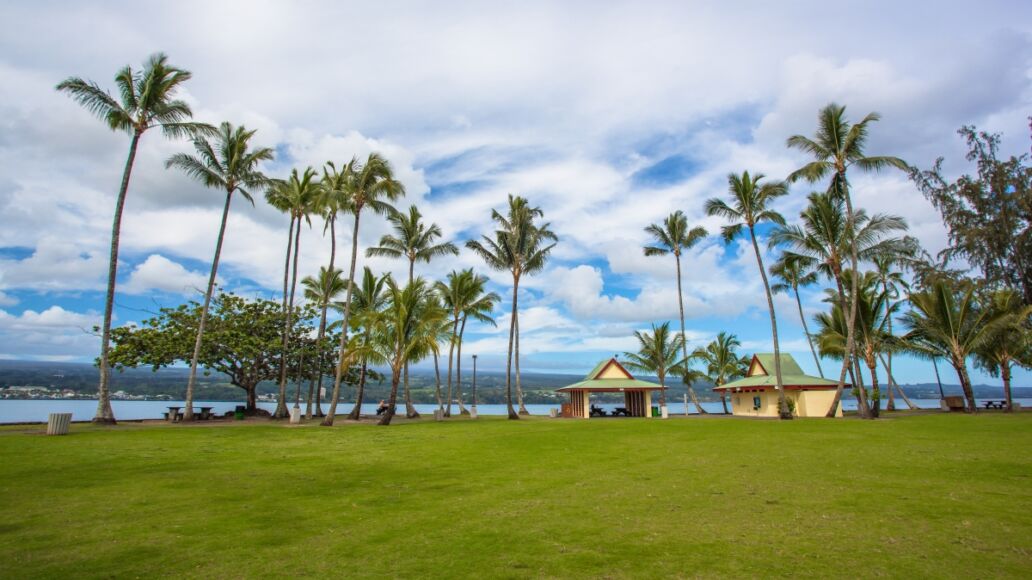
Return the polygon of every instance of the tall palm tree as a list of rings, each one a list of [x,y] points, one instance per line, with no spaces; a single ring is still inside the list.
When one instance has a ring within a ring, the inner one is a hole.
[[[913,254],[913,245],[909,243],[912,239],[907,237],[899,252],[888,252],[874,256],[872,262],[875,268],[874,272],[882,286],[882,291],[889,302],[889,307],[896,307],[902,295],[902,290],[910,290],[904,274],[896,267],[906,263]],[[890,349],[886,354],[887,360],[884,364],[888,379],[888,394],[886,407],[887,411],[894,411],[896,406],[893,388],[895,384],[892,371],[892,359],[893,353]],[[892,319],[891,315],[887,321],[887,332],[889,336],[893,336]],[[910,405],[904,394],[900,388],[900,393],[904,399]]]
[[[354,216],[351,262],[344,308],[339,360],[336,373],[330,409],[320,425],[325,426],[333,425],[340,394],[340,386],[343,376],[351,305],[358,254],[358,238],[362,211],[367,208],[379,215],[388,215],[395,211],[391,203],[405,194],[404,185],[394,177],[393,169],[390,163],[378,153],[370,153],[363,165],[353,158],[343,170],[350,174],[350,199],[348,205],[349,210]]]
[[[313,394],[316,399],[316,416],[321,416],[320,392],[316,390],[322,388],[322,374],[321,370],[325,368],[324,358],[326,354],[322,349],[327,326],[327,308],[346,288],[346,282],[340,269],[334,268],[320,267],[318,277],[307,276],[301,280],[305,300],[318,305],[321,313],[316,342],[318,352],[316,354],[317,362],[315,366],[320,370],[310,381],[305,413],[306,419],[311,419],[313,415]]]
[[[853,232],[857,232],[847,173],[852,167],[864,172],[875,172],[892,167],[905,171],[910,167],[900,158],[888,156],[867,156],[864,150],[869,132],[869,125],[880,120],[880,115],[872,111],[859,122],[852,125],[845,117],[845,107],[831,102],[818,112],[818,130],[812,139],[799,134],[788,138],[786,143],[789,148],[797,149],[811,156],[813,160],[789,175],[788,181],[793,182],[803,178],[812,184],[831,175],[828,192],[844,201],[846,208],[846,231],[848,235],[850,254],[850,267],[854,284],[859,282],[859,248]],[[855,336],[856,305],[850,305],[846,346],[835,399],[826,417],[834,417],[845,381],[846,374],[855,355]],[[858,296],[858,290],[855,286],[851,288],[850,296]]]
[[[813,342],[813,338],[808,326],[801,302],[799,288],[811,285],[817,282],[817,272],[804,270],[804,261],[799,256],[785,253],[770,267],[770,273],[777,281],[770,287],[774,294],[792,292],[796,300],[801,323],[816,365],[819,374],[823,378],[824,376],[819,357]]]
[[[833,192],[813,192],[808,197],[809,204],[800,214],[801,224],[775,228],[770,237],[770,246],[788,246],[787,255],[799,260],[808,271],[815,271],[834,283],[844,312],[848,312],[847,293],[843,281],[844,272],[851,271],[846,265],[851,252],[851,244],[856,246],[858,259],[862,262],[870,261],[879,256],[899,254],[908,243],[907,238],[893,237],[898,232],[906,231],[907,225],[903,218],[894,215],[878,214],[870,216],[861,208],[854,212],[853,227],[849,229],[844,200]],[[827,417],[834,417],[842,395],[844,383],[840,381]],[[868,410],[866,401],[858,399],[859,414],[866,417]],[[852,365],[846,372],[857,374],[858,365]],[[855,229],[856,235],[850,235],[850,229]]]
[[[725,243],[729,243],[742,234],[743,230],[748,230],[764,287],[770,316],[774,352],[776,387],[779,397],[779,415],[781,419],[792,419],[792,414],[788,406],[784,391],[776,318],[771,290],[756,237],[755,228],[757,224],[770,223],[783,226],[786,222],[780,214],[769,207],[772,202],[788,193],[787,185],[783,182],[760,183],[764,177],[761,173],[751,176],[747,170],[740,175],[731,173],[728,177],[730,204],[716,197],[706,202],[705,208],[708,215],[722,217],[732,223],[722,227],[722,237]]]
[[[278,181],[266,197],[269,203],[278,209],[287,212],[291,218],[291,227],[287,232],[294,237],[288,238],[287,253],[285,262],[283,303],[284,311],[284,329],[280,362],[279,392],[277,406],[273,414],[274,418],[281,419],[288,416],[286,401],[286,388],[288,369],[289,331],[291,327],[297,278],[301,227],[303,222],[311,223],[309,216],[316,204],[320,191],[317,174],[313,168],[307,167],[301,175],[294,168],[287,180]]]
[[[1013,365],[1032,369],[1032,332],[1028,327],[1032,313],[1032,306],[1025,306],[1022,301],[1022,296],[1013,290],[996,290],[990,295],[988,307],[1001,321],[990,334],[989,338],[975,351],[975,364],[995,377],[1000,376],[1003,382],[1005,399],[1005,412],[1012,412],[1012,400],[1011,381]]]
[[[458,255],[458,249],[452,242],[436,243],[443,234],[439,226],[434,223],[428,225],[422,221],[422,216],[416,205],[411,205],[407,214],[393,211],[388,217],[396,235],[388,234],[380,238],[379,246],[367,249],[367,257],[380,256],[394,258],[406,257],[409,263],[409,284],[414,280],[414,266],[417,261],[429,263],[432,258],[448,255]],[[406,406],[406,417],[418,419],[419,415],[412,403],[409,385],[409,370],[407,364],[404,370],[404,394]]]
[[[335,266],[336,256],[336,222],[339,216],[351,210],[351,197],[354,180],[354,174],[348,170],[347,164],[339,170],[332,161],[325,164],[318,198],[315,204],[324,221],[324,236],[328,231],[330,240],[330,257],[326,270],[330,272],[343,272]],[[315,390],[316,403],[314,417],[324,417],[321,402],[323,387],[323,374],[319,373]],[[327,313],[330,303],[336,299],[332,297],[329,301],[323,302],[320,311],[320,322],[319,349],[323,348],[323,340]],[[310,396],[306,418],[312,418]],[[342,274],[340,280],[344,284]]]
[[[110,404],[109,377],[109,354],[110,332],[116,282],[121,222],[131,175],[139,142],[145,132],[158,127],[166,138],[173,139],[214,134],[214,128],[207,124],[191,122],[192,110],[186,102],[175,97],[180,86],[192,77],[190,72],[169,65],[167,56],[157,52],[148,59],[141,70],[133,70],[128,64],[115,75],[115,83],[118,89],[119,99],[113,97],[95,82],[77,77],[69,77],[57,85],[56,89],[68,94],[77,102],[106,123],[111,130],[131,135],[129,150],[116,200],[112,229],[105,308],[101,332],[100,376],[98,391],[98,406],[93,423],[116,423]]]
[[[461,391],[461,342],[467,320],[471,317],[481,322],[496,324],[490,313],[501,298],[495,293],[486,293],[487,278],[474,273],[473,268],[460,271],[452,271],[447,276],[447,282],[437,281],[435,288],[451,318],[450,322],[449,353],[447,383],[447,402],[443,412],[446,417],[451,416],[451,402],[453,398],[453,365],[457,348],[458,352],[457,370],[458,400],[460,414],[469,414],[464,408]]]
[[[208,312],[214,289],[233,194],[237,192],[254,205],[253,192],[264,191],[272,181],[259,170],[259,163],[273,159],[273,148],[249,149],[250,141],[256,132],[247,130],[242,126],[234,128],[229,122],[220,124],[217,137],[210,141],[201,135],[192,141],[198,156],[181,153],[174,155],[166,161],[166,168],[176,167],[206,186],[224,191],[226,195],[209,278],[198,326],[194,349],[192,356],[186,394],[184,420],[193,421],[193,399],[197,369]]]
[[[859,294],[855,299],[848,295],[846,303],[857,303],[857,315],[854,329],[857,358],[863,360],[867,367],[871,378],[871,417],[879,417],[881,393],[877,370],[880,354],[893,351],[895,342],[892,336],[887,330],[889,322],[898,309],[898,303],[893,302],[887,293],[880,289],[878,275],[874,272],[863,272],[857,286]],[[842,302],[834,290],[828,290],[825,302],[832,304],[831,313],[818,313],[815,318],[818,325],[818,340],[822,354],[837,358],[845,356],[848,333],[847,315]],[[867,401],[868,394],[861,381],[857,381],[856,387],[862,400]],[[852,287],[852,272],[848,271],[844,273],[847,284]]]
[[[462,403],[461,374],[462,349],[466,324],[470,319],[493,326],[497,326],[496,320],[490,315],[501,301],[501,296],[494,292],[486,292],[487,277],[479,275],[474,275],[467,288],[457,340],[456,375],[456,391],[461,412],[463,408]],[[522,404],[522,396],[518,400],[523,414],[529,414]],[[518,343],[518,318],[516,330]],[[519,377],[517,365],[517,379]],[[522,395],[518,389],[517,394]]]
[[[708,235],[706,230],[702,227],[689,228],[687,219],[683,212],[678,210],[668,216],[662,224],[652,224],[646,227],[645,231],[652,236],[652,243],[643,248],[644,256],[663,256],[671,254],[675,257],[682,349],[684,358],[688,359],[687,346],[687,341],[685,337],[685,320],[683,300],[681,265],[680,260],[683,253],[696,245]],[[701,406],[693,389],[688,384],[687,391],[698,412],[702,414],[707,413]]]
[[[415,278],[413,282],[401,289],[393,280],[388,280],[387,303],[374,332],[376,336],[374,344],[391,368],[392,384],[387,409],[380,421],[379,425],[389,425],[395,413],[399,385],[403,368],[407,362],[415,362],[432,353],[437,346],[441,324],[447,317],[447,313],[423,279]]]
[[[350,341],[365,348],[358,360],[362,364],[355,404],[348,416],[348,420],[360,420],[369,363],[386,364],[386,360],[378,355],[374,345],[373,331],[379,321],[379,317],[387,301],[387,284],[391,277],[389,273],[377,277],[367,265],[363,270],[363,276],[360,284],[354,291],[351,307],[353,311],[350,321],[352,329],[356,330],[356,336]],[[335,303],[333,308],[342,314],[346,306],[341,303]]]
[[[1001,325],[1006,323],[1008,317],[993,309],[977,303],[975,287],[969,284],[965,287],[953,288],[946,280],[936,280],[924,291],[911,293],[909,298],[913,309],[904,314],[901,320],[909,330],[902,338],[904,345],[911,353],[928,358],[943,358],[950,362],[956,371],[966,398],[969,412],[973,412],[977,409],[966,363],[968,357],[983,349]]]
[[[738,355],[737,350],[742,346],[736,335],[720,331],[714,340],[704,347],[699,347],[691,353],[691,360],[703,363],[706,369],[705,374],[719,387],[731,380],[746,375],[750,364],[750,358]],[[721,401],[724,413],[728,414],[725,391],[721,390]]]
[[[493,269],[510,272],[513,280],[513,290],[507,362],[506,389],[508,416],[510,420],[519,419],[519,415],[512,406],[512,366],[514,351],[518,359],[518,346],[514,347],[514,342],[517,338],[518,298],[519,282],[523,276],[533,274],[542,270],[558,239],[547,223],[537,225],[535,219],[543,217],[543,211],[538,207],[531,207],[525,198],[510,194],[508,199],[509,207],[506,215],[492,209],[492,218],[498,226],[493,239],[485,235],[481,240],[469,240],[465,245],[479,256]],[[517,372],[517,388],[519,388],[519,377]]]
[[[635,331],[634,335],[640,344],[638,353],[627,352],[624,354],[626,366],[639,371],[655,373],[660,383],[660,406],[664,407],[666,403],[665,392],[666,388],[665,381],[668,374],[681,374],[681,368],[685,366],[685,359],[680,356],[683,352],[684,335],[678,334],[671,334],[668,321],[658,325],[652,323],[652,333]]]

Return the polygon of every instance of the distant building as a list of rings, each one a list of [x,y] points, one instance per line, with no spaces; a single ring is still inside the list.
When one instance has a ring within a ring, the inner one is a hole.
[[[778,417],[779,396],[775,386],[775,359],[773,354],[764,353],[754,355],[747,373],[745,377],[714,388],[718,392],[723,391],[728,394],[731,400],[733,416]],[[799,417],[822,417],[826,415],[834,398],[837,381],[806,375],[791,355],[783,353],[780,357],[781,362],[782,380],[790,407],[794,407],[794,414]],[[836,416],[842,416],[842,409],[840,404]],[[847,383],[846,388],[852,387]]]
[[[652,392],[664,388],[657,384],[636,379],[614,358],[600,362],[581,382],[557,389],[558,394],[570,394],[570,402],[563,404],[562,416],[576,418],[588,418],[592,415],[590,405],[590,394],[595,393],[622,393],[624,397],[624,406],[620,408],[626,415],[636,417],[651,417]]]

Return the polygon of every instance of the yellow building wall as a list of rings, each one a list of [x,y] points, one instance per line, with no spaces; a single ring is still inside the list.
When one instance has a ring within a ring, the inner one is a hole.
[[[597,378],[604,379],[626,379],[627,375],[621,371],[619,367],[611,364],[599,374]]]
[[[778,394],[773,388],[760,392],[731,393],[729,397],[731,401],[732,414],[736,416],[765,417],[778,417]],[[791,390],[786,392],[787,397],[795,404],[795,414],[799,417],[823,417],[827,412],[834,397],[834,390],[823,390],[801,391]],[[754,402],[754,397],[760,397],[760,406],[755,409]],[[836,415],[842,417],[841,404]]]

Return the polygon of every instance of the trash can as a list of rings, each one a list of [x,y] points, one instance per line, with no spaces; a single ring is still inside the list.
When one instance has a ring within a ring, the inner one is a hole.
[[[46,435],[64,435],[68,434],[70,422],[72,417],[72,413],[50,413],[48,416],[48,421]]]
[[[245,417],[245,413],[246,407],[241,405],[235,406],[234,418],[237,420],[243,420]]]
[[[660,415],[659,407],[657,406],[652,406],[651,409],[651,416],[654,417],[659,417]]]

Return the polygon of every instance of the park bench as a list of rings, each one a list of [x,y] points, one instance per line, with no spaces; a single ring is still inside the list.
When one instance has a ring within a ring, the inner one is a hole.
[[[985,409],[1004,409],[1006,405],[1006,401],[1002,400],[987,400],[983,402]]]

